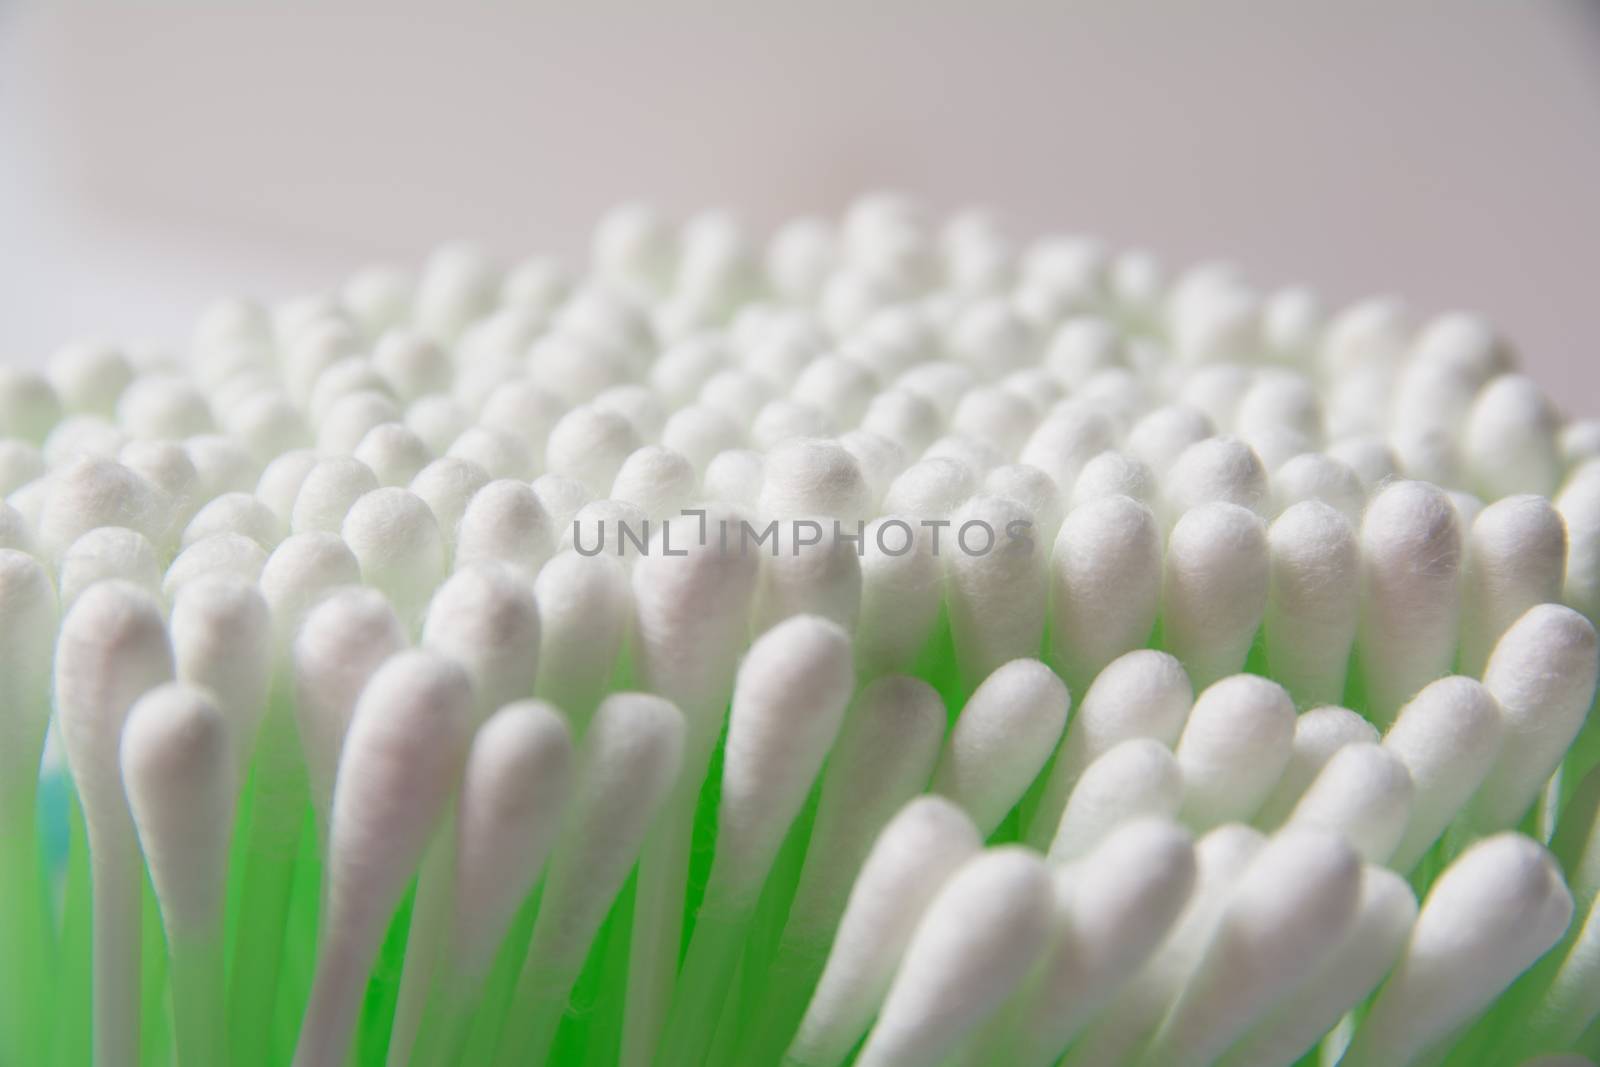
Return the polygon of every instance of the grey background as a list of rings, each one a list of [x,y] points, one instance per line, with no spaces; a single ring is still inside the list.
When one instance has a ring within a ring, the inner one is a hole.
[[[1172,264],[1229,257],[1263,283],[1310,281],[1335,300],[1398,292],[1422,314],[1453,308],[1477,309],[1503,325],[1568,412],[1600,415],[1596,315],[1600,286],[1600,5],[1588,0],[1429,3],[831,4],[799,6],[598,4],[501,10],[484,5],[347,7],[229,4],[0,3],[0,359],[35,363],[69,339],[99,336],[180,341],[204,302],[227,291],[276,298],[324,287],[372,258],[415,260],[442,238],[477,237],[508,255],[540,248],[580,254],[593,216],[616,199],[643,195],[676,212],[726,202],[757,226],[803,210],[835,210],[857,191],[886,185],[917,193],[937,208],[993,203],[1023,231],[1051,226],[1156,249]]]

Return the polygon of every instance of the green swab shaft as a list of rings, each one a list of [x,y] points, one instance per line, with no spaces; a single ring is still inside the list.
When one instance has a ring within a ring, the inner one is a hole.
[[[646,1067],[650,1064],[671,1004],[682,942],[684,902],[695,807],[701,782],[700,776],[691,774],[686,760],[685,769],[657,823],[646,840],[639,863],[627,991],[627,1007],[623,1027],[620,1067]]]
[[[175,935],[169,938],[169,966],[176,1067],[226,1067],[228,1060],[226,1045],[224,963],[223,943],[217,932],[192,936]]]
[[[721,905],[711,901],[700,913],[655,1063],[660,1067],[703,1067],[707,1060],[725,1000],[733,982],[740,954],[753,919],[753,903]]]
[[[68,807],[69,839],[66,882],[63,905],[61,964],[55,1020],[56,1031],[52,1044],[57,1067],[82,1067],[90,1061],[90,1030],[86,1010],[92,996],[91,931],[91,891],[86,826],[76,791],[69,794]]]
[[[49,1008],[57,994],[52,922],[42,878],[32,790],[8,805],[0,830],[0,961],[0,1050],[0,1063],[39,1064],[47,1063],[51,1020]]]

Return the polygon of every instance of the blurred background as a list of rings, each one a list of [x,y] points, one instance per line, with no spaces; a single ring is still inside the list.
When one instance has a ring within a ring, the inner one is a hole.
[[[594,216],[618,199],[643,196],[676,213],[726,203],[758,227],[802,211],[835,211],[861,190],[894,186],[943,209],[992,203],[1023,233],[1049,227],[1152,248],[1173,265],[1224,256],[1264,283],[1311,282],[1336,301],[1392,291],[1424,314],[1458,307],[1487,313],[1519,343],[1526,363],[1570,413],[1600,415],[1600,3],[1584,0],[1267,4],[1245,2],[1102,4],[888,2],[755,11],[709,2],[670,12],[642,3],[497,10],[488,5],[319,10],[310,5],[0,3],[0,360],[38,363],[63,342],[97,336],[179,342],[203,304],[224,292],[275,299],[324,288],[371,260],[415,261],[440,240],[469,236],[508,256],[539,249],[581,256]]]

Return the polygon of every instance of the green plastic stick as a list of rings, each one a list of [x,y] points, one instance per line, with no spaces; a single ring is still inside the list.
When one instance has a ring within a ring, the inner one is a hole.
[[[47,1063],[52,1021],[49,1008],[57,995],[55,950],[52,920],[45,891],[35,819],[34,796],[32,790],[18,791],[16,803],[6,803],[4,825],[0,825],[0,961],[0,1051],[0,1063],[40,1064]]]

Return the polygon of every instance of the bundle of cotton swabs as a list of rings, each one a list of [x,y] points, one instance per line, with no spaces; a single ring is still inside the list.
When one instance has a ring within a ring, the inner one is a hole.
[[[332,290],[270,307],[229,299],[206,312],[183,350],[87,342],[0,377],[0,846],[0,1063],[8,1065],[748,1067],[1201,1067],[1582,1064],[1600,1050],[1600,726],[1588,722],[1596,688],[1600,566],[1600,421],[1566,421],[1483,319],[1458,312],[1420,321],[1390,298],[1326,313],[1309,289],[1258,290],[1222,263],[1167,276],[1151,256],[1057,235],[1019,244],[983,211],[932,224],[905,198],[882,194],[756,240],[724,211],[674,223],[637,204],[603,218],[584,269],[449,246],[413,273],[372,267]]]

